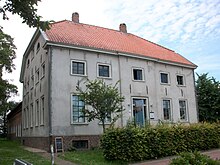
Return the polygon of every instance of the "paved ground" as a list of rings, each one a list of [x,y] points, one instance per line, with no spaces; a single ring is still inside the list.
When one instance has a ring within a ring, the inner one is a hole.
[[[175,157],[166,157],[166,158],[155,160],[151,160],[138,163],[132,164],[133,165],[168,165],[171,159]],[[25,147],[25,149],[31,152],[37,153],[38,154],[48,159],[51,159],[51,154],[43,150],[37,149],[35,148]],[[204,152],[202,153],[205,154],[209,156],[213,159],[220,159],[220,149],[213,149],[215,150],[211,150]],[[57,158],[57,154],[55,154],[55,164],[58,165],[77,165],[73,163],[68,161],[63,160],[58,157]]]
[[[146,162],[131,164],[134,165],[168,165],[172,158],[173,160],[174,156],[171,157],[164,158],[162,159],[154,160],[144,161]],[[207,155],[211,157],[213,159],[220,159],[220,149],[213,149],[215,150],[211,150],[203,152],[202,153]]]

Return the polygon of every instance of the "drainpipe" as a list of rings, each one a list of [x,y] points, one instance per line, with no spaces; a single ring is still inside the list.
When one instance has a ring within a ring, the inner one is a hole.
[[[49,146],[53,144],[52,135],[53,135],[52,132],[52,118],[51,101],[52,97],[51,99],[51,88],[52,80],[51,82],[52,77],[52,73],[51,75],[52,69],[52,51],[53,51],[52,47],[49,47],[48,58],[48,113],[49,117],[48,115],[49,119],[49,144],[50,144]]]
[[[121,78],[121,67],[120,60],[120,56],[117,52],[118,56],[118,61],[119,75],[119,81],[120,79],[119,85],[120,91],[120,95],[122,95],[122,91]],[[123,127],[123,112],[121,112],[121,127]],[[121,104],[121,106],[122,106],[122,105]]]

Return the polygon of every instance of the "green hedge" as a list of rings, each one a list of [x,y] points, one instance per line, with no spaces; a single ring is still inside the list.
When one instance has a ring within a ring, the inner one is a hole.
[[[159,158],[167,156],[175,155],[182,152],[196,151],[206,150],[214,148],[218,148],[220,145],[220,125],[216,124],[211,124],[205,123],[203,124],[194,124],[189,126],[177,125],[168,126],[168,125],[157,126],[155,127],[139,128],[131,127],[131,126],[124,128],[118,128],[108,129],[106,133],[102,135],[101,143],[101,147],[103,148],[104,158],[111,160],[118,160],[135,161]]]

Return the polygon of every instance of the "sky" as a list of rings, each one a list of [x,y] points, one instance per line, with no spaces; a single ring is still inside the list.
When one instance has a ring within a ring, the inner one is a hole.
[[[131,33],[166,47],[180,54],[198,66],[198,68],[194,71],[199,74],[206,73],[220,81],[220,0],[91,0],[64,0],[60,1],[56,0],[42,0],[37,7],[38,11],[37,13],[43,17],[43,20],[52,20],[56,21],[65,20],[71,20],[72,12],[78,12],[80,22],[82,23],[104,27],[112,29],[119,30],[119,23],[126,23],[128,33]],[[22,59],[24,53],[36,29],[34,28],[29,28],[26,24],[22,24],[22,20],[19,16],[8,13],[9,20],[3,20],[0,17],[0,26],[2,26],[5,33],[9,34],[14,38],[14,42],[17,48],[16,53],[17,58],[14,61],[16,69],[12,74],[5,74],[5,78],[9,79],[13,83],[18,86],[19,92],[15,99],[17,101],[22,101],[22,85],[19,81]]]

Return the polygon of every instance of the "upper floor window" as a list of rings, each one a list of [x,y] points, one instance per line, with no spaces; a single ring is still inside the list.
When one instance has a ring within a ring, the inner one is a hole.
[[[42,71],[41,72],[42,75],[41,76],[42,79],[45,75],[45,64],[44,62],[41,66]]]
[[[160,75],[161,83],[168,84],[169,82],[169,74],[167,73],[160,73]]]
[[[184,77],[181,75],[177,75],[176,79],[177,77],[177,84],[180,85],[184,85]]]
[[[171,105],[170,100],[165,100],[167,99],[163,100],[163,112],[164,120],[171,120]]]
[[[36,85],[39,81],[40,73],[39,74],[39,69],[37,69],[36,72],[35,77],[36,75],[35,81],[36,79]]]
[[[111,65],[106,64],[98,64],[98,77],[104,77],[108,78],[111,77],[110,69],[111,71],[110,66]]]
[[[83,111],[84,107],[85,109],[84,101],[83,101],[79,98],[80,97],[76,95],[72,95],[72,119],[73,123],[85,123],[85,115]]]
[[[30,60],[28,58],[27,63],[27,68],[28,68],[30,64]]]
[[[142,81],[144,80],[143,75],[143,69],[139,68],[133,68],[133,80],[137,80]]]
[[[180,116],[180,120],[185,120],[186,122],[187,118],[187,114],[186,101],[184,100],[179,100],[179,104]]]
[[[86,62],[84,61],[78,61],[72,60],[71,63],[71,74],[78,75],[86,75],[85,71],[86,69]]]
[[[38,42],[36,50],[36,52],[37,54],[40,49],[40,43]]]

